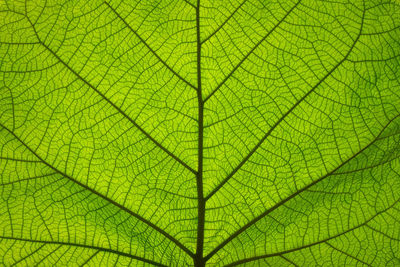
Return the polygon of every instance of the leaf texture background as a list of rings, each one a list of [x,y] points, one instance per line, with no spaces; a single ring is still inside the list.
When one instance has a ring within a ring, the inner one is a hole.
[[[276,0],[202,1],[184,0],[150,1],[36,1],[0,0],[0,261],[6,266],[128,266],[166,265],[171,266],[323,266],[400,266],[400,2],[391,0],[338,1],[306,0],[286,1]]]

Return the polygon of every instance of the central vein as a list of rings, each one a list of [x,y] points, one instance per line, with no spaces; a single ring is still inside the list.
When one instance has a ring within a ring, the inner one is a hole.
[[[201,50],[200,27],[200,0],[198,0],[196,10],[196,18],[197,40],[197,87],[198,109],[198,168],[196,178],[197,187],[198,203],[198,214],[197,237],[197,244],[195,257],[193,258],[195,267],[205,266],[205,262],[203,257],[204,235],[205,213],[205,202],[203,190],[203,124],[203,120],[204,104],[202,96],[201,68]]]

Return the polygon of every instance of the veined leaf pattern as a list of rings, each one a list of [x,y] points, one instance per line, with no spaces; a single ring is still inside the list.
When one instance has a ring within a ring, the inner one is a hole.
[[[129,266],[151,265],[162,266],[396,266],[400,264],[400,1],[250,0],[227,1],[183,0],[151,1],[14,1],[2,0],[0,4],[0,189],[0,261],[6,266]]]

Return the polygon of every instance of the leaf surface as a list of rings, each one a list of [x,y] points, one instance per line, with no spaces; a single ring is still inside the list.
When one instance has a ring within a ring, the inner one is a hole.
[[[279,1],[191,1],[73,1],[0,1],[0,189],[0,260],[6,265],[80,266],[87,265],[233,266],[241,264],[247,266],[395,266],[400,264],[400,7],[399,1],[317,1],[313,0]]]

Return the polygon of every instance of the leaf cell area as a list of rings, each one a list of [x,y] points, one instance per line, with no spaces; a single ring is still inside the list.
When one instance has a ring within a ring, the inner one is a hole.
[[[217,0],[134,0],[80,1],[0,0],[0,262],[5,266],[362,266],[400,266],[400,2],[396,0]]]

